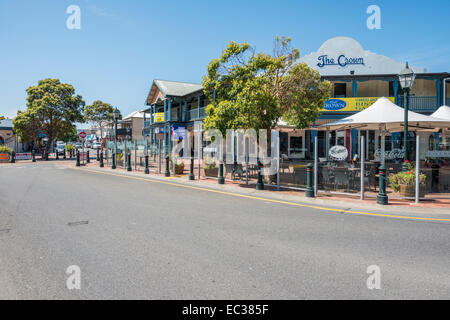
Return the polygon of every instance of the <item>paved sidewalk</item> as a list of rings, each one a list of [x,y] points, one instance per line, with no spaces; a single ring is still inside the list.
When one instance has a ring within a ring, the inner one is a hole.
[[[382,215],[393,215],[401,217],[423,218],[430,219],[442,219],[450,221],[450,199],[444,199],[440,201],[428,202],[429,201],[422,202],[417,205],[411,202],[393,199],[389,199],[390,205],[384,206],[376,204],[376,198],[372,198],[362,201],[355,197],[340,195],[320,193],[317,198],[306,198],[304,191],[298,191],[287,189],[278,191],[272,186],[266,185],[264,190],[260,191],[255,189],[255,185],[246,186],[242,181],[234,181],[226,180],[225,185],[218,185],[217,180],[204,178],[200,180],[190,181],[187,175],[166,177],[162,174],[157,174],[153,173],[146,175],[141,171],[136,171],[128,172],[122,168],[118,168],[114,171],[109,167],[99,168],[98,163],[94,161],[84,166],[77,168],[74,163],[60,162],[64,164],[82,170],[87,170],[91,172],[108,174],[113,175],[122,175],[141,179],[145,179],[167,183],[212,190],[219,192],[239,195],[251,198],[263,198],[274,201],[290,203],[312,207],[318,206],[325,210],[328,209],[336,211],[336,209],[340,210],[344,213],[348,213],[357,212],[362,214],[369,213],[378,213]]]

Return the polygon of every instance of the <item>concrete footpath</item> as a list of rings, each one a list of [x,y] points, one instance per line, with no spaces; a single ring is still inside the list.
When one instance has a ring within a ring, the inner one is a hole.
[[[187,175],[166,177],[162,175],[152,173],[147,175],[140,171],[136,171],[128,172],[120,167],[113,171],[110,167],[100,168],[96,162],[80,167],[76,167],[72,162],[69,166],[75,169],[87,171],[96,174],[103,174],[121,176],[139,180],[148,180],[149,182],[160,183],[218,193],[258,200],[263,200],[301,207],[320,209],[331,211],[392,218],[450,222],[450,206],[438,206],[425,202],[415,205],[414,203],[400,202],[392,200],[390,205],[384,206],[376,204],[376,199],[372,198],[362,201],[354,197],[343,197],[339,195],[321,194],[316,198],[307,198],[303,191],[284,190],[278,191],[274,190],[272,186],[267,186],[266,190],[256,190],[254,185],[245,186],[242,181],[236,182],[227,180],[224,185],[218,185],[216,179],[205,179],[190,181]]]

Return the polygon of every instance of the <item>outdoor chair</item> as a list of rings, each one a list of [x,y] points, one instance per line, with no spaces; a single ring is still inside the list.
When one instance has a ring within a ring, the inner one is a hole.
[[[306,168],[294,168],[294,183],[299,185],[302,186],[306,186],[307,182]]]
[[[334,170],[334,179],[335,191],[337,190],[338,186],[346,186],[346,189],[348,192],[349,188],[349,181],[348,177],[347,172],[346,170]]]

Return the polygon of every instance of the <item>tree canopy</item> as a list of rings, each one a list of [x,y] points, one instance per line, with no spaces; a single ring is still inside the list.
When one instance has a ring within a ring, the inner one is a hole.
[[[13,120],[14,129],[23,141],[29,141],[37,137],[39,132],[44,133],[51,143],[57,137],[62,137],[68,132],[73,131],[74,123],[83,121],[81,110],[85,103],[80,95],[75,95],[75,90],[73,86],[69,84],[61,83],[59,79],[46,79],[39,81],[37,86],[32,86],[27,89],[27,107],[26,111],[18,111],[17,117]],[[48,143],[47,148],[50,148]]]
[[[218,129],[223,133],[228,129],[273,129],[281,119],[297,128],[305,128],[319,117],[320,111],[326,100],[330,98],[331,84],[327,81],[321,81],[319,73],[306,65],[297,63],[300,54],[298,50],[290,46],[291,39],[284,37],[275,37],[272,55],[261,53],[256,54],[253,48],[247,43],[236,43],[231,41],[220,57],[211,61],[203,80],[204,91],[211,102],[206,109],[205,129]]]

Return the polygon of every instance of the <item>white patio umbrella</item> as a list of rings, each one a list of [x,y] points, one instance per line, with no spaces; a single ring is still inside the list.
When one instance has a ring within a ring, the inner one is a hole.
[[[404,109],[391,102],[388,98],[382,97],[376,101],[373,105],[368,108],[353,115],[337,121],[320,126],[318,130],[344,130],[348,129],[369,130],[380,130],[382,142],[382,163],[384,164],[385,160],[384,147],[384,141],[386,133],[391,132],[398,132],[403,131],[404,123]],[[409,111],[408,114],[408,127],[409,131],[427,131],[436,132],[443,128],[448,128],[450,125],[450,120],[436,118]]]
[[[368,108],[353,115],[337,121],[320,126],[319,128],[323,130],[343,130],[347,129],[386,130],[392,132],[402,131],[404,122],[404,109],[391,102],[388,98],[382,97],[376,101],[373,105]],[[439,131],[439,129],[448,127],[450,124],[450,119],[441,119],[409,111],[408,114],[408,123],[409,131]]]
[[[443,106],[442,106],[435,112],[431,115],[431,117],[436,118],[442,119],[450,121],[450,107],[445,105]]]

